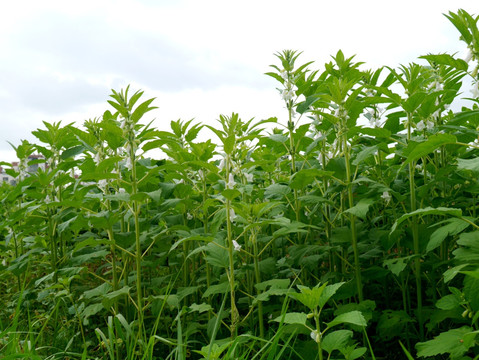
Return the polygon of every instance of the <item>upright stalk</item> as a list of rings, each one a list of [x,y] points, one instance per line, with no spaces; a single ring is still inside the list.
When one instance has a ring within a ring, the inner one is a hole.
[[[419,238],[417,218],[418,217],[414,216],[411,219],[411,227],[413,239],[413,249],[415,257],[414,263],[416,286],[417,307],[419,328],[420,340],[424,340],[423,318],[422,311],[422,294],[420,253],[419,248]],[[414,212],[416,209],[416,195],[414,174],[415,172],[415,162],[409,162],[409,169],[410,201],[410,212]],[[411,129],[412,113],[407,113],[408,129],[408,143],[411,138]]]
[[[230,287],[231,313],[231,337],[235,338],[237,333],[236,329],[239,318],[238,309],[237,311],[235,300],[235,286],[234,263],[234,247],[232,234],[231,205],[231,200],[226,199],[226,211],[227,233],[228,252],[229,258],[229,267],[228,276]],[[231,163],[230,154],[226,154],[225,169],[226,167],[226,179],[229,179],[230,173]]]
[[[350,220],[351,234],[351,238],[354,257],[354,266],[356,285],[357,288],[359,301],[362,302],[363,300],[363,292],[362,285],[361,272],[359,260],[359,253],[357,245],[356,215],[350,214],[349,218]],[[347,141],[347,134],[344,130],[343,139],[343,148],[345,161],[346,173],[346,182],[347,188],[348,202],[349,208],[353,208],[354,204],[351,171],[349,148]]]

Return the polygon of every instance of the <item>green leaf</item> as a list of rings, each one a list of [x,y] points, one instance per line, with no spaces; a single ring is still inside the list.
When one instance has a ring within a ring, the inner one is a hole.
[[[436,55],[432,54],[427,54],[429,55],[420,56],[419,58],[428,60],[431,63],[446,65],[450,66],[459,70],[466,71],[468,70],[468,66],[467,62],[461,59],[456,59],[452,56],[448,54],[440,54]]]
[[[458,234],[467,228],[470,224],[463,220],[458,218],[455,218],[447,220],[448,224],[437,229],[431,234],[430,239],[428,243],[426,248],[426,252],[429,252],[439,247],[447,236],[453,236]]]
[[[149,105],[156,99],[152,98],[144,102],[137,107],[131,116],[132,121],[135,123],[142,117],[145,113],[154,109],[156,109],[156,107],[149,107]]]
[[[370,206],[374,203],[374,199],[365,198],[367,199],[362,198],[355,206],[344,211],[345,213],[349,213],[364,220],[365,219]]]
[[[445,134],[439,133],[430,136],[427,140],[416,145],[408,151],[406,151],[408,154],[407,158],[403,164],[402,163],[401,169],[410,163],[419,159],[420,158],[429,154],[442,146],[449,144],[455,144],[457,141],[456,137],[450,134],[445,133]]]
[[[474,157],[476,158],[468,159],[462,159],[458,158],[457,161],[457,168],[460,170],[469,170],[476,173],[479,172],[479,157]]]
[[[344,282],[338,282],[340,283],[330,284],[332,285],[327,285],[322,293],[321,293],[318,306],[319,304],[320,310],[329,300],[337,291],[341,286],[345,284]]]
[[[234,200],[236,197],[241,196],[241,192],[239,190],[235,189],[226,189],[221,192],[221,193],[226,199],[230,200]]]
[[[315,178],[326,177],[326,178],[330,177],[334,173],[330,171],[326,171],[314,168],[308,169],[303,169],[294,174],[290,183],[290,187],[293,189],[298,189],[298,190],[302,189],[313,182]]]
[[[282,322],[286,324],[296,324],[305,325],[307,320],[307,314],[303,313],[291,312],[292,313],[287,313],[283,315],[277,317],[272,321],[278,322]]]
[[[411,217],[415,216],[434,215],[453,216],[458,217],[462,217],[462,209],[453,208],[437,207],[439,208],[425,207],[427,208],[419,209],[407,214],[402,215],[399,219],[397,219],[391,229],[390,233],[393,233],[400,224]]]
[[[452,358],[457,358],[463,356],[474,343],[464,341],[466,335],[471,333],[473,329],[467,326],[462,327],[457,329],[453,329],[442,333],[433,339],[425,342],[416,343],[417,355],[422,357],[435,356],[442,354],[450,354]]]
[[[312,288],[307,287],[302,285],[297,286],[301,293],[290,293],[289,296],[299,301],[313,312],[319,305],[321,299],[321,295],[326,287],[327,283],[325,283],[320,286],[318,285]]]
[[[61,153],[60,158],[63,160],[73,157],[80,154],[85,150],[85,146],[81,145],[77,145],[65,150]]]
[[[345,323],[356,325],[362,327],[368,326],[367,325],[367,323],[364,317],[360,311],[353,311],[345,313],[339,315],[330,322],[326,324],[328,328],[331,328],[337,325]]]
[[[461,300],[457,295],[453,294],[450,294],[443,297],[436,302],[436,307],[442,310],[452,310],[458,308],[461,304]]]
[[[322,340],[321,345],[322,349],[326,351],[329,355],[335,350],[344,349],[353,336],[353,332],[349,330],[339,330],[332,332],[328,333]]]
[[[394,275],[399,276],[400,273],[405,269],[408,264],[408,263],[416,256],[413,255],[409,256],[398,258],[389,259],[384,261],[383,265],[389,269]]]
[[[190,313],[191,312],[196,312],[201,313],[206,312],[212,310],[212,309],[211,305],[205,303],[199,304],[193,303],[193,304],[189,306]]]
[[[290,284],[290,280],[288,279],[274,279],[270,280],[264,281],[263,282],[255,284],[255,288],[261,291],[265,291],[268,287],[280,289],[286,289],[288,288]]]
[[[105,309],[109,310],[114,303],[118,301],[120,297],[126,296],[129,294],[129,290],[132,289],[128,286],[125,286],[120,289],[107,294],[103,295],[102,303]]]
[[[228,281],[222,283],[210,286],[204,293],[202,296],[204,298],[208,297],[215,294],[222,294],[227,293],[230,289],[230,285]]]
[[[356,157],[352,162],[353,165],[356,166],[362,163],[368,158],[373,155],[378,151],[378,146],[371,146],[365,148],[358,153]]]

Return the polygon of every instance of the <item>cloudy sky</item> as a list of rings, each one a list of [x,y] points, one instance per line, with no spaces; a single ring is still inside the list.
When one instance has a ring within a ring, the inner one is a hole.
[[[107,101],[112,89],[119,90],[130,83],[133,90],[144,89],[146,98],[156,97],[157,110],[148,114],[157,128],[168,130],[170,120],[195,118],[198,122],[214,124],[219,115],[238,112],[243,119],[277,117],[281,119],[287,117],[274,80],[264,74],[276,60],[273,54],[284,49],[303,50],[299,62],[314,60],[316,68],[321,69],[340,48],[347,56],[356,55],[356,60],[366,62],[365,68],[376,68],[384,65],[395,66],[415,61],[421,54],[446,52],[466,56],[465,46],[458,40],[459,34],[442,14],[462,8],[473,14],[479,14],[478,0],[405,0],[401,1],[369,0],[314,1],[252,0],[233,1],[223,0],[91,0],[75,1],[27,0],[22,1],[3,1],[0,7],[0,160],[11,161],[16,159],[7,140],[16,145],[23,139],[35,141],[30,132],[43,126],[42,121],[83,124],[83,120],[100,116],[109,106]]]

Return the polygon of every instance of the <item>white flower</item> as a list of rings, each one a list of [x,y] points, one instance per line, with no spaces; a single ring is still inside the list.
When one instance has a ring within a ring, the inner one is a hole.
[[[382,198],[387,202],[389,202],[392,198],[388,191],[384,191],[382,195],[381,194],[381,198]]]
[[[283,100],[288,101],[292,100],[292,99],[294,96],[294,91],[292,90],[284,89],[281,94]]]
[[[192,220],[193,218],[193,217],[188,211],[187,216],[187,220]]]
[[[95,155],[94,162],[97,166],[99,164],[101,160],[100,157],[100,152],[98,151]]]
[[[229,213],[229,217],[231,222],[235,222],[234,221],[236,217],[236,216],[235,212],[233,208],[230,208]]]
[[[428,120],[426,124],[426,126],[428,130],[432,130],[433,129],[435,124],[432,121]]]
[[[225,160],[226,159],[222,158],[218,166],[221,171],[225,166]]]
[[[2,261],[2,264],[4,267],[8,265],[7,264],[5,257]]]
[[[280,76],[284,79],[282,80],[288,81],[288,72],[286,70],[282,70],[281,72],[280,70]]]
[[[426,127],[426,125],[425,125],[423,120],[421,120],[418,124],[417,122],[416,128],[417,126],[417,130],[421,131],[425,129]]]
[[[107,184],[107,180],[105,179],[100,179],[98,183],[98,187],[103,191],[107,190],[106,189]]]
[[[381,125],[380,120],[377,118],[373,117],[368,121],[370,122],[370,126],[373,127],[380,127]]]
[[[319,343],[321,339],[321,335],[317,330],[313,330],[310,334],[311,338],[317,343]]]
[[[236,240],[233,240],[233,244],[235,252],[236,251],[240,251],[240,250],[242,246],[239,244],[238,243]]]
[[[291,108],[291,117],[294,118],[298,115],[297,114],[293,108]]]
[[[253,174],[249,173],[244,173],[245,178],[247,182],[253,182],[253,178],[254,178]]]
[[[234,175],[231,173],[230,172],[228,182],[226,184],[226,189],[233,189],[236,183],[234,180]]]
[[[199,178],[202,179],[204,178],[204,174],[203,170],[199,170],[198,173]]]
[[[48,194],[45,198],[45,200],[44,200],[46,204],[50,203],[51,201],[50,197],[49,196]]]
[[[464,60],[467,64],[468,63],[472,60],[473,56],[472,50],[470,49],[469,49],[467,54]]]
[[[127,157],[127,158],[125,166],[127,169],[132,170],[132,162],[130,157]]]
[[[120,194],[126,193],[126,190],[123,188],[119,188],[118,191],[118,193],[122,193]]]
[[[474,98],[478,98],[479,96],[479,81],[477,81],[474,85],[472,89],[471,90],[472,95]]]

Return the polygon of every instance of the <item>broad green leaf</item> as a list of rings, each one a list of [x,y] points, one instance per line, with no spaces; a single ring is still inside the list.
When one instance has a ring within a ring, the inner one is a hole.
[[[439,133],[430,136],[426,141],[420,143],[413,147],[413,149],[408,152],[407,158],[402,165],[401,168],[403,168],[410,163],[419,159],[424,156],[429,154],[442,146],[450,144],[455,144],[457,141],[456,137],[450,134],[445,133],[445,134]]]
[[[271,280],[263,281],[263,282],[255,284],[255,288],[261,291],[265,291],[268,287],[273,288],[282,289],[286,289],[288,288],[290,284],[290,280],[288,279],[273,279]]]
[[[446,283],[452,280],[457,274],[461,273],[461,271],[460,270],[469,265],[467,264],[462,264],[457,266],[456,266],[445,271],[443,275],[444,275],[444,282]]]
[[[83,295],[86,299],[90,299],[98,296],[102,296],[106,294],[112,289],[111,285],[107,283],[104,283],[93,289],[85,291]]]
[[[317,178],[329,177],[334,173],[330,171],[326,171],[314,168],[308,169],[303,169],[294,174],[290,183],[290,187],[293,189],[297,189],[299,190],[310,184]]]
[[[457,168],[460,170],[469,170],[475,172],[479,172],[479,157],[474,157],[476,158],[468,159],[464,159],[458,158],[457,161]]]
[[[193,304],[189,306],[190,313],[191,312],[196,312],[201,313],[206,312],[212,310],[212,309],[211,305],[205,303],[199,304],[193,303]]]
[[[81,145],[77,145],[63,151],[61,155],[60,156],[61,159],[65,160],[73,157],[80,154],[85,150],[85,146]]]
[[[371,146],[365,148],[358,153],[356,157],[352,162],[353,165],[356,166],[362,163],[368,158],[373,155],[378,151],[378,146]]]
[[[327,284],[326,282],[320,286],[318,285],[312,288],[307,287],[302,285],[297,286],[301,293],[290,293],[289,296],[299,301],[309,309],[313,312],[320,304],[321,296]]]
[[[226,281],[219,284],[213,285],[212,285],[206,290],[202,296],[204,298],[208,297],[212,295],[218,294],[222,294],[226,293],[230,290],[230,286],[229,282]]]
[[[462,327],[457,329],[453,329],[446,332],[443,332],[433,339],[425,342],[416,343],[417,355],[422,357],[435,356],[442,354],[450,354],[452,358],[457,358],[463,356],[473,344],[468,343],[464,341],[467,334],[471,333],[473,329],[467,326]]]
[[[329,300],[337,291],[341,286],[345,284],[344,282],[340,282],[334,284],[328,285],[325,287],[320,296],[319,302],[319,306],[321,310],[323,307]]]
[[[431,234],[430,239],[428,243],[426,248],[426,252],[429,252],[440,246],[444,240],[448,236],[453,236],[458,234],[467,228],[470,224],[463,220],[458,218],[455,218],[447,220],[448,224],[437,229]]]
[[[277,317],[272,321],[278,322],[282,322],[286,324],[296,324],[305,325],[307,320],[307,314],[303,313],[291,312],[292,313],[287,313],[283,315]]]
[[[337,330],[329,333],[322,339],[321,344],[322,349],[326,351],[329,355],[335,350],[339,350],[345,348],[353,336],[353,332],[349,330]]]
[[[362,327],[368,326],[367,325],[367,323],[364,317],[360,311],[352,311],[350,312],[341,314],[334,318],[331,322],[327,323],[327,328],[331,328],[337,325],[345,323],[350,324],[356,325]]]
[[[374,203],[374,199],[367,198],[363,198],[354,206],[344,211],[345,213],[349,213],[355,216],[364,220],[365,219],[370,206]]]
[[[398,258],[389,259],[384,261],[383,264],[386,267],[395,275],[398,276],[406,267],[409,263],[409,262],[416,256],[413,255],[409,256]]]
[[[241,192],[239,190],[235,189],[226,189],[221,192],[221,193],[226,199],[230,200],[234,200],[236,197],[241,196]]]
[[[462,215],[462,209],[452,208],[439,207],[437,208],[427,207],[422,209],[419,209],[410,213],[402,215],[399,219],[397,219],[391,229],[390,233],[393,233],[400,224],[411,217],[415,216],[434,215],[450,216],[461,217]]]
[[[119,300],[120,297],[126,296],[128,295],[131,288],[132,287],[126,286],[125,286],[120,289],[116,291],[111,292],[104,295],[103,296],[102,303],[105,308],[105,309],[109,310],[114,303]]]
[[[265,188],[265,197],[268,198],[272,198],[277,200],[281,200],[282,198],[290,193],[291,193],[291,189],[289,186],[281,184],[272,184]]]
[[[446,65],[453,67],[459,70],[466,71],[468,70],[468,66],[467,62],[461,59],[457,59],[452,56],[448,54],[439,54],[437,55],[431,54],[427,55],[421,56],[419,58],[425,59],[432,63]]]
[[[436,307],[443,310],[452,310],[457,308],[460,307],[461,301],[461,300],[457,295],[453,294],[450,294],[443,297],[436,302]]]

